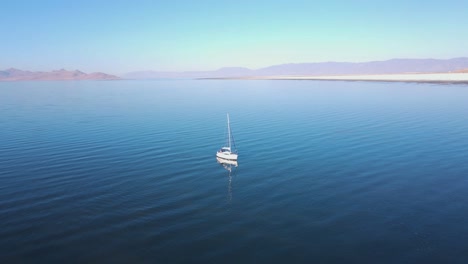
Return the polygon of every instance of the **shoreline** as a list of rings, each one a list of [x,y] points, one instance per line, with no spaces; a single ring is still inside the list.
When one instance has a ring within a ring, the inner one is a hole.
[[[356,81],[379,82],[402,82],[419,83],[452,84],[468,84],[468,73],[416,73],[414,74],[386,74],[364,75],[339,75],[317,76],[259,76],[237,77],[225,77],[203,78],[198,79],[226,80],[293,80],[316,81]]]

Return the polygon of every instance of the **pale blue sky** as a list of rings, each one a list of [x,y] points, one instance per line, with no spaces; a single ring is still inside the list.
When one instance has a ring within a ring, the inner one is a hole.
[[[116,74],[139,70],[209,70],[227,66],[239,66],[258,68],[275,64],[300,62],[384,60],[394,58],[447,58],[468,56],[468,1],[376,1],[301,1],[297,0],[279,1],[227,1],[182,1],[31,1],[1,1],[0,10],[1,37],[0,44],[0,69],[14,67],[27,70],[78,69],[85,71],[102,71]]]

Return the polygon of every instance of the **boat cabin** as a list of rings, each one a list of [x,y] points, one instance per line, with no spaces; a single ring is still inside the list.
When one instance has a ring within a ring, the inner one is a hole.
[[[219,152],[226,153],[231,153],[231,149],[228,147],[222,147],[219,151]]]

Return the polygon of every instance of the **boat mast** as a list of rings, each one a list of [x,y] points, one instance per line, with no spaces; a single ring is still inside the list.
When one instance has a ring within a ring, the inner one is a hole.
[[[228,129],[228,139],[229,149],[231,152],[231,136],[230,132],[231,134],[230,127],[229,114],[227,113]]]

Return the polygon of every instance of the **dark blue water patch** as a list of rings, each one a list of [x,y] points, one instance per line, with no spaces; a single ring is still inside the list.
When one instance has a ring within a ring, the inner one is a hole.
[[[432,262],[465,263],[468,256],[464,240],[468,234],[467,217],[468,166],[466,162],[468,150],[468,87],[463,85],[355,82],[239,81],[215,81],[180,80],[176,81],[57,82],[32,82],[0,83],[0,259],[1,263],[34,262],[232,262],[401,263],[423,263]],[[239,152],[239,166],[230,172],[217,163],[214,152],[225,143],[226,112],[230,112],[232,128]]]

